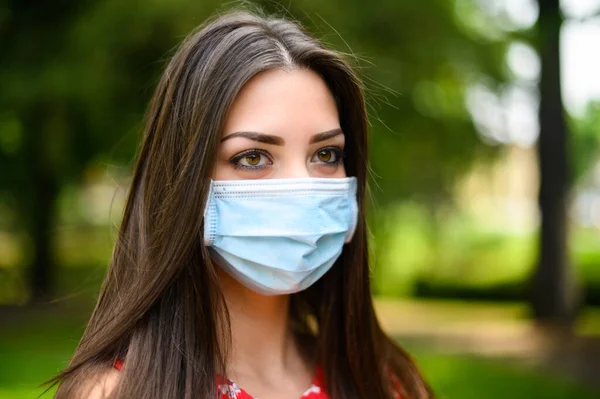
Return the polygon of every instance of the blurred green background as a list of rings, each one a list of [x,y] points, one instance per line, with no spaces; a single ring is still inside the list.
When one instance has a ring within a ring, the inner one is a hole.
[[[2,0],[0,12],[0,398],[32,398],[43,391],[36,386],[67,365],[92,308],[109,260],[140,139],[144,111],[161,71],[178,42],[210,15],[243,5],[299,20],[323,42],[346,54],[364,82],[371,125],[370,149],[372,206],[369,213],[374,287],[380,319],[385,328],[413,353],[440,398],[600,398],[600,77],[600,0],[426,0],[303,0],[236,2],[177,0],[84,0],[34,1]]]

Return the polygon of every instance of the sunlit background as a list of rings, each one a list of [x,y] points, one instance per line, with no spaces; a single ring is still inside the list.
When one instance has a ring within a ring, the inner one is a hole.
[[[157,80],[175,46],[195,27],[214,12],[249,4],[301,21],[315,35],[347,56],[364,81],[370,118],[371,192],[374,200],[369,212],[373,284],[379,317],[386,330],[412,353],[440,398],[599,398],[600,386],[600,0],[563,0],[559,9],[553,0],[299,0],[232,2],[182,0],[30,1],[0,1],[0,399],[32,398],[44,391],[36,386],[66,366],[90,314],[111,254],[141,135],[143,113]],[[544,70],[555,71],[559,69],[566,130],[560,127],[560,93]],[[543,46],[560,27],[560,42],[554,53]],[[540,196],[540,177],[559,190]],[[557,204],[555,192],[567,199],[559,206],[539,207],[539,203]],[[566,177],[552,171],[566,158]],[[539,112],[546,101],[556,105],[550,113]],[[538,153],[551,161],[540,170]],[[537,149],[542,137],[549,146]],[[552,239],[540,241],[542,230]]]

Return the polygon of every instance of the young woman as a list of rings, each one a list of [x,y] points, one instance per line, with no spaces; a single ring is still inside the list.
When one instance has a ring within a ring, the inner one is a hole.
[[[168,64],[151,102],[143,141],[112,260],[95,309],[69,366],[51,381],[60,382],[56,398],[180,398],[340,399],[429,398],[433,396],[411,359],[381,330],[374,312],[370,290],[365,216],[367,172],[367,120],[360,82],[344,60],[290,21],[237,12],[215,18],[188,37]]]

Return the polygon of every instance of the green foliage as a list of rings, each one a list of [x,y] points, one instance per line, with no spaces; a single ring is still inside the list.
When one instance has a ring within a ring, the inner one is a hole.
[[[428,2],[426,7],[414,2],[382,0],[366,4],[362,1],[331,1],[300,0],[292,2],[282,1],[291,14],[333,47],[347,54],[350,61],[356,65],[365,84],[371,123],[370,159],[373,169],[373,193],[381,206],[401,198],[415,197],[435,203],[448,198],[448,191],[455,179],[465,171],[477,155],[486,156],[494,151],[479,140],[466,108],[464,99],[467,86],[485,77],[493,82],[504,81],[503,59],[504,43],[500,40],[492,40],[469,28],[456,12],[457,3],[440,0]],[[279,2],[268,0],[260,3],[270,12],[283,9]],[[477,10],[476,4],[460,2],[463,10]]]
[[[499,230],[485,220],[475,220],[450,209],[438,209],[433,216],[425,205],[414,202],[403,202],[375,215],[378,219],[372,220],[374,255],[374,287],[377,293],[387,296],[414,295],[459,297],[467,295],[471,297],[508,300],[525,299],[527,284],[537,258],[537,236],[536,232],[514,233]],[[600,255],[597,231],[593,229],[573,228],[572,232],[570,253],[577,276],[586,289],[589,303],[600,304]]]
[[[148,1],[142,7],[136,2],[111,1],[89,2],[72,2],[62,7],[19,7],[17,2],[9,9],[0,38],[3,49],[0,59],[1,106],[0,131],[3,166],[16,166],[20,158],[25,162],[32,157],[30,142],[44,141],[43,150],[48,166],[65,183],[79,176],[91,161],[129,162],[140,138],[133,133],[138,130],[143,113],[166,54],[185,34],[214,10],[217,4],[176,1]],[[43,130],[31,131],[27,129],[26,119],[31,116],[41,117]],[[16,175],[23,174],[23,170],[6,168]]]
[[[600,146],[600,102],[596,101],[591,103],[587,106],[583,116],[578,119],[571,119],[570,124],[572,135],[572,147],[571,152],[572,156],[573,176],[576,182],[582,178],[594,163],[598,161],[597,153]]]

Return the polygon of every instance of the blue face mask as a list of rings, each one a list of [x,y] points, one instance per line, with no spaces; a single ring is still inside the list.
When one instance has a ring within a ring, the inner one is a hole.
[[[357,223],[356,177],[343,178],[312,178],[212,181],[208,200],[204,215],[204,240],[214,258],[226,271],[240,282],[255,291],[267,295],[289,294],[306,289],[328,271],[340,255],[344,244],[351,240]]]

